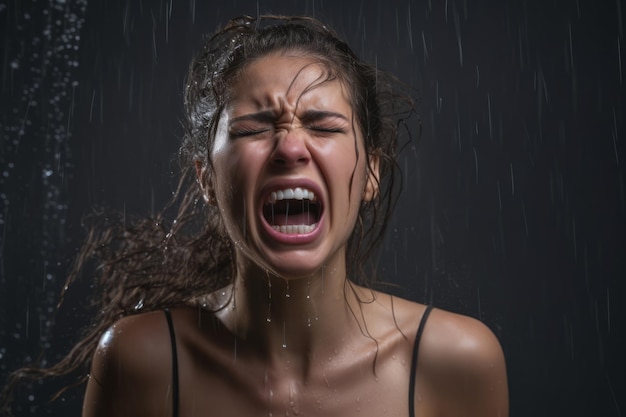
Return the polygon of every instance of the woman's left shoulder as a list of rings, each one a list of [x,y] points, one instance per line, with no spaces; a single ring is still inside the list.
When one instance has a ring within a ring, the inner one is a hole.
[[[402,331],[407,335],[416,335],[420,322],[424,320],[424,327],[420,342],[420,356],[424,356],[432,363],[455,364],[459,366],[475,366],[482,363],[491,364],[498,360],[503,360],[503,354],[499,341],[491,330],[483,323],[477,319],[437,308],[431,308],[426,318],[428,306],[393,296],[394,318]]]
[[[431,308],[426,318],[427,306],[399,298],[394,298],[393,304],[398,325],[410,340],[419,343],[418,358],[415,364],[419,382],[415,395],[422,400],[422,405],[436,411],[437,415],[490,416],[508,416],[508,387],[504,354],[498,339],[488,326],[477,319],[437,308]],[[422,334],[417,337],[419,323],[424,322]],[[424,409],[422,415],[430,415]],[[425,396],[431,401],[423,401]]]
[[[508,387],[505,360],[502,348],[495,334],[482,322],[474,318],[435,308],[431,312],[420,340],[418,370],[426,381],[445,415],[488,416],[508,416]]]
[[[495,361],[503,361],[503,353],[500,343],[490,328],[480,321],[471,317],[435,308],[430,313],[424,332],[424,336],[421,342],[424,354],[437,363],[441,361],[446,364],[454,364],[458,366],[471,368],[486,365],[495,365]]]

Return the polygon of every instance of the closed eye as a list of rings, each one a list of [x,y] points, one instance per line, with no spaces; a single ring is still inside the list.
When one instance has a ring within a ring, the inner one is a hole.
[[[257,113],[247,114],[231,119],[229,123],[229,134],[231,138],[236,138],[260,135],[269,131],[272,130],[273,123],[275,119],[275,116],[273,112],[268,110],[269,111],[262,111]]]
[[[347,132],[346,124],[348,123],[348,119],[342,114],[337,112],[322,110],[308,110],[303,112],[300,116],[303,123],[307,128],[315,133],[322,135],[343,134]]]
[[[334,133],[346,133],[346,132],[345,128],[341,127],[333,127],[321,126],[313,125],[308,127],[309,129],[319,133],[329,134]]]
[[[267,132],[271,130],[268,128],[264,128],[262,129],[240,129],[232,130],[230,133],[231,138],[237,138],[253,136],[259,135]]]

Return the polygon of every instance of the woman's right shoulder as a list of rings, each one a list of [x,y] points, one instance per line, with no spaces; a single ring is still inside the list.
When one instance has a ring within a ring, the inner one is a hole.
[[[167,399],[172,376],[172,356],[170,332],[164,311],[155,311],[128,316],[120,319],[102,334],[92,359],[92,364],[84,402],[84,416],[106,416],[128,413],[139,415],[152,407],[148,404],[160,395]]]
[[[146,313],[127,316],[120,319],[111,326],[102,334],[94,355],[92,371],[102,376],[105,372],[98,371],[97,365],[108,365],[114,363],[118,365],[124,365],[123,372],[131,372],[145,366],[152,372],[156,372],[154,363],[163,363],[171,354],[169,329],[164,311],[154,311]]]

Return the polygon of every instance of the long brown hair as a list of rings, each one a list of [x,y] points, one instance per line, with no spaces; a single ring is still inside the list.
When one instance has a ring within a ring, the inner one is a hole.
[[[376,270],[374,252],[381,241],[399,191],[401,180],[396,162],[399,128],[413,112],[413,100],[398,88],[396,79],[374,66],[361,61],[336,33],[311,17],[266,16],[243,17],[232,20],[208,39],[192,60],[184,89],[185,131],[179,153],[181,170],[180,181],[172,199],[156,216],[132,221],[107,213],[93,213],[85,219],[87,236],[67,280],[61,300],[76,280],[87,274],[94,279],[94,318],[81,339],[61,361],[49,368],[29,367],[13,372],[5,389],[5,412],[9,409],[8,398],[15,385],[21,380],[69,374],[78,371],[77,383],[84,383],[99,338],[108,327],[124,316],[188,304],[197,296],[210,293],[229,284],[234,274],[233,253],[230,241],[223,230],[219,213],[204,201],[196,176],[195,162],[205,163],[207,177],[211,175],[209,155],[221,113],[229,99],[229,86],[250,60],[278,51],[295,50],[317,58],[328,68],[328,77],[338,78],[348,89],[358,125],[363,133],[367,159],[375,155],[379,161],[379,193],[372,201],[362,204],[358,220],[348,243],[346,264],[349,280],[371,286]]]

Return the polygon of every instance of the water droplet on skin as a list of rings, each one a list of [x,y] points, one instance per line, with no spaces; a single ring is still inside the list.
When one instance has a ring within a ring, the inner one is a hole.
[[[326,374],[324,372],[323,377],[325,382],[328,388],[330,388],[330,384],[328,379],[327,378]],[[327,398],[330,398],[330,394],[329,395],[328,393]]]

